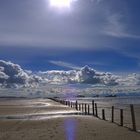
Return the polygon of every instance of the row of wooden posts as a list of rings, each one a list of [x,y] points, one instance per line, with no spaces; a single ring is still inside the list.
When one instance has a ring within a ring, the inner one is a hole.
[[[92,112],[90,112],[90,105],[85,103],[78,103],[77,99],[76,102],[73,102],[65,100],[60,100],[52,99],[54,100],[72,108],[74,108],[78,111],[81,111],[82,113],[82,115],[92,115],[98,117],[99,117],[98,114],[98,110],[97,103],[94,102],[94,100],[92,100]],[[130,107],[132,122],[132,130],[136,131],[136,123],[135,118],[134,107],[131,103]],[[120,126],[124,126],[124,116],[123,109],[120,109]],[[111,109],[111,122],[114,123],[114,106],[112,106]],[[102,109],[102,118],[100,119],[106,120],[105,113],[105,109]]]

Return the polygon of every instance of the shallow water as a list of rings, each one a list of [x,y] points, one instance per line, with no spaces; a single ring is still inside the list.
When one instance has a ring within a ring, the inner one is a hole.
[[[46,99],[12,99],[6,98],[4,99],[0,99],[0,120],[10,120],[8,119],[15,120],[35,120],[48,119],[60,117],[65,117],[73,115],[78,115],[80,111],[76,112],[75,108],[70,110],[70,108],[64,106],[58,103],[55,103],[50,100]],[[111,108],[113,105],[115,109],[114,114],[114,121],[119,124],[120,124],[120,109],[124,109],[124,126],[130,127],[131,129],[132,125],[130,110],[130,105],[128,104],[134,104],[136,122],[137,126],[137,130],[140,130],[140,97],[104,97],[101,98],[74,98],[68,99],[66,100],[70,100],[74,102],[78,99],[78,103],[86,103],[90,105],[90,114],[92,114],[92,101],[93,99],[96,104],[97,102],[98,112],[98,117],[102,119],[102,109],[106,110],[105,111],[105,116],[106,120],[111,121]]]
[[[132,121],[130,108],[130,104],[133,104],[134,106],[135,117],[136,121],[137,129],[140,130],[140,96],[136,97],[137,96],[132,97],[134,96],[129,97],[130,96],[126,97],[105,97],[87,98],[72,98],[69,100],[75,102],[77,100],[79,104],[89,104],[90,108],[90,114],[92,114],[92,101],[93,99],[96,104],[97,102],[98,113],[98,117],[101,118],[102,118],[102,109],[104,109],[105,113],[105,119],[109,121],[111,121],[111,117],[112,115],[111,111],[113,105],[114,107],[114,121],[118,124],[120,124],[120,109],[123,109],[124,122],[124,126],[131,128],[132,126]]]
[[[121,105],[130,104],[136,104],[140,105],[140,96],[128,96],[124,97],[125,96],[121,97],[95,97],[81,98],[66,98],[74,101],[77,100],[81,102],[91,102],[93,100],[98,103],[102,103],[117,104],[123,104]]]
[[[38,114],[40,113],[35,114],[31,114],[19,115],[7,115],[9,116],[6,115],[2,116],[1,114],[0,119],[1,120],[10,120],[8,119],[13,120],[38,120],[49,119],[56,118],[65,117],[78,115],[80,114],[76,111],[66,112],[67,111],[63,112],[59,112],[55,113],[57,112],[50,113]]]
[[[60,104],[54,102],[48,99],[24,99],[6,98],[2,99],[1,97],[0,102],[0,120],[10,120],[8,119],[17,120],[34,120],[49,119],[55,117],[61,117],[69,115],[74,115],[78,114],[78,111],[70,109],[66,108],[68,107],[63,106]]]

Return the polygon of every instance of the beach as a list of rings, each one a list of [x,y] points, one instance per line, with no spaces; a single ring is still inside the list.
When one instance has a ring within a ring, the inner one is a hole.
[[[0,140],[133,140],[140,140],[140,133],[135,132],[128,129],[129,128],[122,127],[110,122],[101,120],[92,116],[76,115],[77,111],[76,110],[60,104],[49,99],[7,99],[3,100],[3,98],[0,102]]]

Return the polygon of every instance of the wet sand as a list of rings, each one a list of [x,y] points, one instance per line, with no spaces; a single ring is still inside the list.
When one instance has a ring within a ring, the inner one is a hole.
[[[49,116],[47,115],[40,115],[40,117],[29,118],[27,119],[9,118],[0,119],[0,140],[133,140],[139,140],[140,138],[140,133],[138,133],[128,130],[128,129],[106,121],[100,120],[91,116],[66,115],[69,113],[74,112],[76,111],[68,107],[61,105],[60,104],[47,99],[34,99],[32,100],[10,100],[0,101],[0,116],[11,115],[21,115],[28,114],[26,115],[42,113],[50,114]],[[63,114],[64,112],[68,113],[64,116]],[[57,112],[56,115],[52,113]]]

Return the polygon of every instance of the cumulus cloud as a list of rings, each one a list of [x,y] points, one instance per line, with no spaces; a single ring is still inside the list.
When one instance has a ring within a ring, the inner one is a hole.
[[[4,83],[9,77],[9,76],[5,74],[5,73],[0,71],[0,83]]]
[[[93,69],[88,66],[86,66],[77,70],[62,71],[58,71],[54,70],[43,72],[40,71],[38,74],[40,77],[44,78],[45,81],[49,83],[79,83],[90,84],[97,85],[95,84],[110,86],[114,86],[118,85],[121,86],[140,85],[140,75],[138,74],[133,74],[125,76],[126,77],[122,76],[114,75],[114,74],[107,72],[100,72]]]
[[[0,61],[0,86],[3,87],[28,87],[33,87],[40,84],[45,84],[50,83],[61,84],[63,83],[68,84],[72,83],[70,84],[80,83],[96,85],[96,84],[100,85],[109,86],[117,86],[115,85],[127,86],[140,85],[140,75],[135,73],[124,77],[125,76],[117,76],[111,73],[105,72],[101,72],[95,70],[95,69],[88,67],[90,66],[85,66],[81,68],[67,71],[60,70],[62,71],[56,70],[46,71],[42,72],[40,71],[35,74],[31,71],[23,70],[18,64],[14,64],[14,63],[1,60]]]
[[[116,80],[120,83],[120,85],[132,86],[136,85],[140,85],[140,75],[135,73],[131,74],[130,74],[126,76],[123,76],[120,78]]]
[[[27,74],[23,71],[19,65],[9,62],[3,61],[1,59],[0,64],[0,65],[3,69],[3,73],[9,77],[7,78],[6,82],[10,83],[14,83],[25,84],[29,78]]]
[[[116,80],[117,78],[117,76],[115,76],[110,73],[99,72],[93,69],[88,66],[86,66],[80,69],[67,71],[58,71],[54,70],[45,72],[38,72],[39,76],[44,77],[46,77],[47,78],[49,82],[55,83],[59,82],[57,83],[77,83],[94,84],[111,85],[116,85],[118,84]]]
[[[19,66],[18,64],[14,64],[14,63],[1,60],[0,61],[0,83],[6,86],[11,86],[16,84],[19,85],[29,86],[29,84],[34,84],[32,83],[37,82],[39,81],[39,77],[37,76],[30,75]]]

